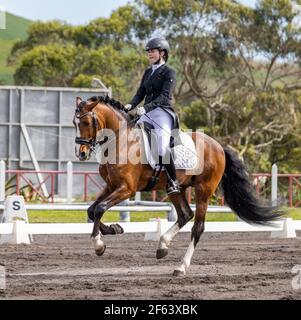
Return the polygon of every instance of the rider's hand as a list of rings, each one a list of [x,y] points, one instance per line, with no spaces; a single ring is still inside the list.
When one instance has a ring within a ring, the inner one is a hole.
[[[132,104],[126,104],[124,107],[125,110],[128,111],[132,108]]]
[[[136,114],[140,116],[146,113],[146,111],[144,107],[140,107],[138,108],[137,109]]]

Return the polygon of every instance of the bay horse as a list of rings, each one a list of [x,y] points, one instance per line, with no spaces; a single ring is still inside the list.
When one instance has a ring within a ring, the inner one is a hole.
[[[197,154],[203,154],[198,159],[198,164],[202,167],[202,171],[195,174],[189,174],[184,170],[177,170],[176,174],[180,185],[181,193],[168,195],[177,212],[177,220],[173,226],[161,236],[156,254],[158,260],[168,255],[168,248],[173,238],[186,223],[194,217],[194,221],[191,233],[191,240],[180,266],[173,271],[175,276],[184,275],[189,267],[194,250],[205,228],[205,218],[209,200],[219,186],[223,189],[225,201],[232,210],[243,220],[249,223],[265,225],[282,216],[283,212],[277,208],[263,205],[258,199],[243,162],[239,159],[233,151],[223,147],[208,135],[201,133],[202,142],[199,146],[195,145]],[[120,158],[128,157],[128,149],[138,144],[141,146],[142,140],[133,139],[126,144],[121,143],[118,133],[121,127],[126,128],[122,136],[129,136],[136,127],[129,116],[125,111],[122,104],[108,97],[99,96],[83,101],[80,97],[76,97],[76,109],[74,119],[74,124],[79,135],[76,138],[76,142],[79,146],[76,156],[82,161],[88,160],[96,145],[99,144],[101,148],[105,140],[99,140],[102,130],[107,129],[116,134],[113,143],[120,146],[116,149],[116,162],[99,164],[99,173],[106,184],[98,198],[88,209],[88,216],[94,223],[91,237],[94,244],[96,254],[100,256],[105,252],[106,247],[100,235],[122,233],[123,229],[117,223],[109,226],[102,223],[101,219],[106,210],[124,200],[134,196],[137,191],[143,191],[152,176],[153,170],[149,164],[141,162],[133,163],[129,161],[121,162]],[[186,198],[186,189],[190,186],[195,187],[196,210],[194,214],[190,207]],[[157,183],[152,190],[164,190],[168,179],[165,171],[161,171]],[[108,142],[104,148],[106,153],[113,145]],[[196,133],[192,133],[192,138],[195,144],[197,140]],[[142,157],[142,153],[137,152],[137,158]]]

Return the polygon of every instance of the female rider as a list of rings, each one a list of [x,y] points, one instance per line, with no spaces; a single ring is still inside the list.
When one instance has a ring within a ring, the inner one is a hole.
[[[147,44],[145,48],[148,54],[148,58],[151,66],[145,70],[139,87],[136,94],[131,101],[125,108],[132,116],[141,116],[136,123],[146,122],[150,123],[155,129],[157,135],[159,159],[166,169],[168,179],[167,190],[167,194],[180,193],[180,188],[176,176],[176,171],[172,155],[170,151],[170,144],[171,132],[173,128],[179,129],[177,116],[174,111],[171,104],[172,100],[172,93],[175,87],[176,79],[176,74],[174,70],[166,64],[170,48],[168,43],[165,39],[159,38],[152,38]],[[136,107],[145,97],[144,106]]]

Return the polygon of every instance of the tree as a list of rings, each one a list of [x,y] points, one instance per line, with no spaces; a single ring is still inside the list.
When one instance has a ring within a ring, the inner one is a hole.
[[[169,28],[165,28],[165,34],[178,41],[176,47],[178,74],[182,75],[176,96],[178,103],[189,105],[184,110],[183,120],[188,127],[202,127],[212,136],[220,140],[223,144],[235,149],[257,169],[266,168],[266,162],[274,161],[271,150],[285,141],[293,141],[292,132],[297,140],[299,135],[300,101],[300,47],[300,26],[293,23],[297,16],[290,1],[259,1],[255,10],[230,1],[199,1],[195,14],[192,9],[196,8],[192,2],[190,9],[181,10],[181,5],[173,11],[172,4],[162,9],[162,14],[155,23],[159,25],[164,21]],[[159,3],[152,1],[143,1],[148,4],[149,15],[153,20],[158,14]],[[188,18],[187,14],[194,17],[189,28],[183,27]],[[199,117],[192,117],[197,111],[200,107]]]
[[[18,67],[14,76],[16,84],[20,84],[44,86],[67,86],[71,84],[72,79],[78,68],[76,61],[78,59],[77,48],[71,44],[63,47],[57,44],[52,44],[50,45],[40,45],[27,52],[22,55],[19,67]]]
[[[14,76],[16,84],[31,85],[66,86],[72,85],[90,87],[92,77],[99,77],[109,87],[113,88],[115,97],[127,102],[134,93],[133,81],[139,82],[141,74],[147,63],[143,50],[135,43],[131,41],[131,34],[137,15],[135,7],[129,5],[120,8],[113,13],[109,19],[99,18],[84,26],[78,26],[74,27],[58,21],[51,21],[46,23],[36,22],[29,28],[27,40],[16,43],[9,58],[9,63],[17,63],[17,69]]]
[[[171,53],[169,62],[177,71],[177,85],[175,93],[175,104],[181,118],[183,126],[194,129],[201,128],[224,145],[236,150],[254,170],[267,170],[274,161],[287,170],[293,170],[288,164],[297,165],[296,159],[301,139],[300,122],[301,100],[301,24],[296,5],[301,1],[277,0],[258,0],[255,10],[232,0],[136,0],[134,4],[121,7],[108,18],[99,18],[84,26],[73,27],[60,22],[36,23],[29,31],[28,39],[15,45],[10,60],[19,64],[15,77],[17,83],[22,84],[89,86],[92,77],[97,76],[108,86],[113,88],[114,96],[123,101],[128,101],[138,86],[143,70],[147,64],[142,45],[151,36],[165,36],[171,44]]]

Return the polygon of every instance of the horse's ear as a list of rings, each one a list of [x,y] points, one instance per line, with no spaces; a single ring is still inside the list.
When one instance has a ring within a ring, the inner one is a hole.
[[[76,97],[76,107],[80,106],[79,105],[82,101],[83,100],[79,97]]]
[[[100,102],[98,100],[94,101],[90,101],[88,100],[86,105],[85,106],[85,110],[90,111]]]

